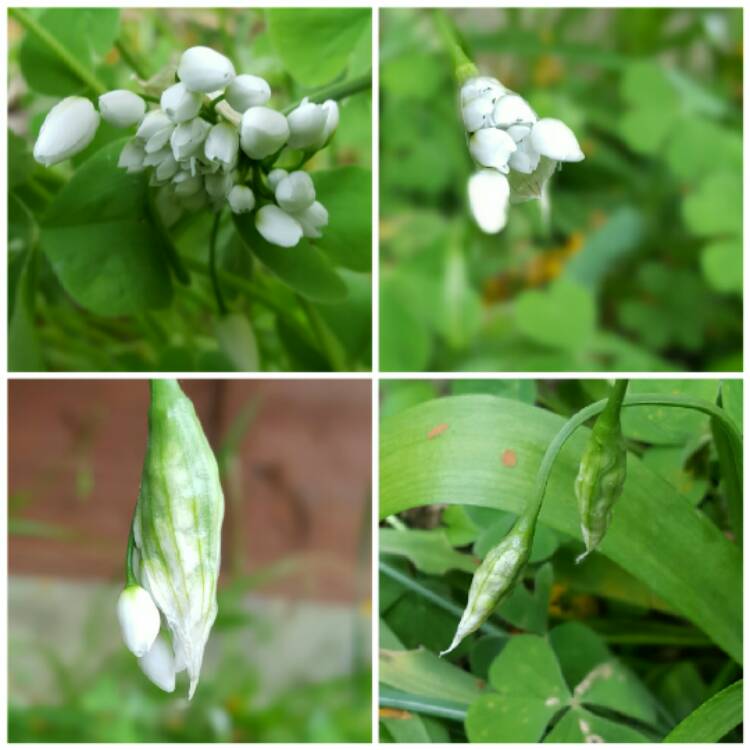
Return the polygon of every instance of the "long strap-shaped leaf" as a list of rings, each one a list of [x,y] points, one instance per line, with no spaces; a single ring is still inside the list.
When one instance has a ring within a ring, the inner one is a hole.
[[[382,518],[409,508],[434,503],[462,504],[492,507],[520,513],[530,499],[542,454],[565,420],[559,416],[526,404],[496,397],[470,395],[433,400],[383,420],[381,429],[380,512]],[[709,519],[695,509],[668,483],[631,455],[624,492],[600,551],[650,587],[660,597],[694,623],[737,661],[742,662],[742,554]],[[551,527],[580,538],[573,484],[588,430],[581,428],[569,438],[556,460],[546,492],[540,521]]]
[[[700,706],[681,722],[664,738],[663,742],[672,743],[711,743],[718,742],[730,731],[740,724],[743,719],[743,681],[740,680],[721,691]]]

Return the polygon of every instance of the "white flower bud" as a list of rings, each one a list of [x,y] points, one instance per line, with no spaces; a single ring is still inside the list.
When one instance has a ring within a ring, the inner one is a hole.
[[[261,77],[247,74],[237,75],[228,86],[226,90],[226,100],[233,109],[241,114],[251,107],[263,105],[271,98],[271,90],[269,84]]]
[[[268,174],[267,178],[270,188],[275,191],[276,188],[281,180],[288,175],[288,171],[280,168],[275,168]]]
[[[231,190],[234,184],[234,175],[230,173],[219,172],[215,174],[209,174],[204,176],[204,183],[206,191],[211,197],[218,200],[226,197]]]
[[[118,162],[118,167],[126,169],[128,173],[137,173],[141,172],[145,169],[144,160],[146,155],[144,149],[143,144],[137,140],[131,140],[122,149]]]
[[[292,247],[298,244],[303,235],[302,225],[294,218],[275,205],[270,204],[262,207],[257,211],[255,221],[256,229],[267,242],[283,247]]]
[[[243,114],[240,129],[241,148],[251,159],[262,159],[275,153],[285,145],[289,137],[289,126],[284,115],[272,109],[258,106],[247,109]]]
[[[195,154],[199,150],[206,138],[211,127],[210,124],[201,118],[194,118],[194,119],[176,126],[170,137],[170,143],[174,156],[177,161],[181,161]]]
[[[47,115],[43,123],[33,151],[35,160],[46,167],[65,160],[84,150],[92,141],[99,126],[100,118],[93,105],[88,99],[73,96],[65,98],[53,107]]]
[[[239,146],[239,134],[236,128],[226,123],[219,123],[212,126],[207,136],[204,148],[205,157],[209,162],[218,164],[225,170],[233,168],[237,162],[237,158]]]
[[[534,172],[539,163],[541,156],[531,145],[531,140],[528,136],[517,143],[517,150],[511,155],[508,163],[510,168],[518,172],[525,174],[530,174]]]
[[[137,138],[147,141],[158,132],[166,128],[172,127],[172,123],[168,116],[159,109],[148,112],[142,121],[136,133]]]
[[[318,145],[323,137],[326,129],[327,113],[320,105],[310,102],[305,97],[299,106],[287,116],[290,132],[288,144],[290,148],[302,149]]]
[[[229,205],[232,212],[238,214],[244,213],[252,211],[256,204],[254,193],[248,186],[242,185],[235,185],[229,193],[228,198]]]
[[[189,120],[197,116],[201,108],[202,101],[200,94],[188,89],[184,83],[178,82],[168,88],[162,93],[160,101],[161,109],[169,118],[173,123],[181,123]]]
[[[137,657],[142,657],[150,650],[160,630],[160,617],[159,612],[150,594],[143,588],[135,583],[126,587],[120,594],[117,605],[117,614],[122,633],[123,639],[128,649]]]
[[[233,64],[228,58],[212,49],[202,46],[196,46],[185,51],[181,57],[177,72],[178,77],[190,91],[208,93],[221,89],[228,85],[235,78],[235,72]]]
[[[336,100],[326,100],[321,106],[326,114],[326,120],[321,140],[317,145],[321,147],[328,142],[335,132],[339,124],[339,109]]]
[[[139,665],[144,674],[158,687],[168,693],[174,692],[176,671],[175,658],[173,651],[164,639],[157,638],[148,652],[138,660]]]
[[[525,100],[520,96],[513,94],[509,94],[498,99],[494,107],[492,114],[492,123],[497,127],[506,128],[519,123],[533,123],[537,121],[537,116]]]
[[[484,94],[473,99],[462,107],[462,116],[465,128],[470,134],[482,128],[489,127],[492,125],[491,119],[494,106],[494,100],[489,94]]]
[[[470,176],[468,188],[470,208],[475,220],[482,231],[489,234],[499,233],[505,226],[507,219],[507,210],[510,192],[510,186],[506,177],[494,169],[483,169]]]
[[[545,118],[538,121],[534,126],[531,132],[530,139],[532,147],[542,155],[556,161],[575,162],[583,160],[585,157],[572,130],[560,120],[551,118]]]
[[[504,130],[513,138],[513,139],[516,144],[518,144],[530,134],[532,125],[524,124],[519,124],[517,125],[513,125]]]
[[[328,213],[324,206],[316,200],[313,204],[303,211],[295,214],[294,217],[301,225],[303,230],[304,236],[310,238],[318,238],[322,236],[320,229],[328,224]]]
[[[130,127],[139,124],[146,113],[146,103],[139,95],[127,90],[114,90],[101,95],[98,100],[99,111],[103,119],[110,124],[117,127]]]
[[[468,79],[461,88],[460,97],[462,107],[478,97],[486,97],[495,100],[506,92],[505,87],[495,78],[483,76]]]
[[[300,212],[311,206],[315,199],[315,188],[312,179],[308,173],[303,171],[296,171],[282,178],[276,186],[275,195],[278,205],[285,211],[292,213]]]
[[[484,128],[473,134],[469,141],[470,154],[475,161],[482,166],[494,168],[504,173],[508,173],[508,160],[517,147],[512,137],[502,130],[491,128]]]

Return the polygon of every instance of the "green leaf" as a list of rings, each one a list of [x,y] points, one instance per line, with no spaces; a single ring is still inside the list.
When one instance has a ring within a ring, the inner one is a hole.
[[[271,41],[289,73],[305,87],[321,86],[330,82],[344,71],[363,34],[370,34],[371,12],[369,8],[280,8],[267,11],[268,24]]]
[[[701,266],[704,276],[712,288],[719,292],[726,293],[736,292],[741,294],[743,286],[743,263],[741,238],[738,236],[731,239],[714,241],[703,249],[701,256]]]
[[[509,597],[501,606],[499,610],[499,616],[520,630],[541,635],[546,633],[548,625],[548,614],[550,594],[554,576],[553,569],[551,563],[546,563],[539,568],[534,579],[534,588],[531,592],[523,585],[516,585]]]
[[[313,301],[322,302],[338,302],[346,298],[346,286],[325,255],[303,238],[294,248],[285,248],[270,244],[256,231],[253,214],[232,214],[237,231],[247,247],[268,269],[289,286],[303,296]]]
[[[419,371],[425,369],[429,360],[431,349],[431,341],[427,329],[409,304],[404,289],[395,276],[383,278],[380,288],[380,368],[385,371]]]
[[[119,32],[119,10],[107,8],[48,8],[37,19],[38,24],[49,32],[75,61],[93,73],[95,65],[112,47]],[[21,70],[27,84],[39,93],[62,97],[80,92],[86,87],[77,75],[61,60],[59,56],[34,34],[26,32],[20,51]]]
[[[379,677],[381,682],[395,688],[429,698],[433,698],[450,701],[465,705],[470,703],[481,693],[478,681],[474,677],[426,649],[421,648],[416,650],[406,651],[387,650],[381,649],[379,660]]]
[[[16,134],[9,128],[7,132],[8,164],[8,188],[12,188],[24,183],[30,177],[35,165],[33,157],[26,144],[25,140]]]
[[[531,379],[516,379],[486,380],[478,379],[464,380],[457,379],[449,381],[452,395],[477,394],[483,394],[499,396],[515,399],[532,405],[536,399],[537,389],[535,381]]]
[[[166,251],[163,238],[150,219],[147,210],[147,184],[144,175],[131,175],[116,166],[124,140],[105,148],[86,162],[58,194],[43,218],[40,242],[54,271],[64,288],[78,304],[99,315],[118,315],[135,313],[168,305],[172,295],[171,279],[164,259]]]
[[[259,355],[255,333],[247,317],[243,314],[235,313],[224,316],[217,321],[215,327],[216,334],[220,349],[238,372],[251,372],[260,370]]]
[[[433,400],[384,419],[381,425],[380,512],[383,517],[426,504],[440,503],[472,505],[520,512],[529,497],[543,451],[563,424],[562,417],[515,401],[485,396],[463,396]],[[739,662],[742,657],[741,553],[708,518],[695,512],[672,487],[631,454],[628,458],[628,478],[600,552],[650,588],[675,611],[682,613]],[[583,427],[572,436],[557,458],[539,520],[546,525],[580,540],[580,531],[575,504],[571,502],[571,494],[588,431]],[[509,446],[518,454],[514,471],[503,471],[497,459]],[[655,407],[627,407],[624,413],[640,411],[655,411]],[[446,425],[439,435],[428,438],[437,425]],[[654,496],[659,498],[658,508],[654,508]],[[669,409],[677,415],[683,410]]]
[[[741,235],[743,222],[742,207],[742,173],[733,171],[711,174],[701,182],[697,189],[686,197],[683,204],[683,215],[688,229],[701,236],[710,236],[727,233]]]
[[[698,504],[703,498],[710,484],[706,477],[697,475],[685,467],[686,457],[684,447],[656,446],[646,450],[642,456],[644,464],[669,481],[679,493],[683,495],[694,505]]]
[[[328,209],[329,223],[323,231],[323,236],[312,243],[327,254],[334,264],[362,272],[370,272],[372,255],[371,210],[371,189],[372,179],[370,171],[357,166],[351,166],[313,173],[317,199]]]
[[[36,282],[36,251],[28,250],[26,256],[17,285],[12,314],[9,321],[8,338],[8,369],[15,372],[44,370],[41,348],[36,329],[34,315],[34,301]]]
[[[726,379],[721,381],[721,398],[723,408],[727,411],[734,421],[741,434],[743,429],[743,381],[740,379]]]
[[[665,737],[663,742],[676,743],[712,743],[717,742],[743,721],[743,681],[740,680],[712,697],[686,718]]]
[[[567,712],[544,739],[544,743],[575,743],[579,744],[599,742],[616,743],[629,743],[650,742],[649,738],[632,728],[591,713],[580,707],[576,707]]]
[[[659,445],[683,445],[694,436],[707,431],[709,418],[693,411],[666,407],[626,409],[622,415],[622,425],[625,436],[632,439]],[[631,380],[627,394],[634,395],[641,393],[656,393],[670,395],[684,395],[715,402],[718,392],[719,381],[701,380]]]
[[[477,566],[476,560],[453,549],[444,531],[436,529],[427,530],[415,529],[401,530],[382,528],[379,532],[379,546],[381,555],[394,555],[406,557],[420,570],[428,574],[443,575],[450,570],[456,569],[473,574]]]
[[[481,696],[470,705],[466,720],[467,736],[471,742],[536,742],[540,740],[549,721],[571,697],[561,674],[557,660],[548,642],[542,637],[531,635],[519,635],[512,638],[491,665],[489,674],[491,686],[498,692],[489,692]]]
[[[542,291],[532,290],[524,291],[518,296],[516,306],[516,317],[519,330],[534,341],[551,347],[573,351],[585,349],[589,343],[595,330],[596,320],[596,310],[593,298],[589,291],[575,282],[562,277]]]

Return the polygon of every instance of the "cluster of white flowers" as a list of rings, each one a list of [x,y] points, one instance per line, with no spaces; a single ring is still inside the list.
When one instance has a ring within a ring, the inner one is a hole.
[[[471,78],[464,83],[460,92],[461,113],[467,134],[470,154],[480,168],[470,177],[468,188],[471,211],[478,225],[484,232],[493,234],[501,231],[506,224],[508,205],[511,199],[511,184],[508,177],[511,170],[522,175],[533,175],[539,170],[546,176],[552,173],[558,162],[575,162],[583,159],[584,155],[572,130],[560,120],[551,118],[539,119],[525,99],[507,89],[495,78],[482,76]]]
[[[328,221],[327,211],[316,199],[313,183],[307,172],[275,169],[265,176],[268,165],[286,147],[310,153],[325,147],[339,124],[339,107],[333,99],[317,105],[306,98],[288,116],[265,105],[271,97],[270,85],[261,77],[245,74],[237,75],[230,59],[210,48],[199,46],[183,52],[177,70],[178,81],[161,92],[160,108],[148,111],[145,100],[129,90],[115,90],[98,97],[98,112],[89,99],[71,96],[61,101],[47,114],[34,148],[35,160],[48,166],[69,158],[90,145],[102,118],[115,127],[137,127],[135,137],[125,145],[117,164],[132,174],[150,169],[150,185],[165,188],[182,206],[192,209],[228,205],[235,214],[256,211],[255,226],[266,241],[285,247],[293,247],[304,237],[317,238]]]

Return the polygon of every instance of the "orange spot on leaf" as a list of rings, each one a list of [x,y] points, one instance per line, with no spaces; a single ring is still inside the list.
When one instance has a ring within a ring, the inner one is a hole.
[[[434,438],[438,436],[444,432],[449,428],[449,424],[442,423],[433,428],[427,435],[428,440]]]
[[[506,449],[502,455],[502,463],[504,467],[512,468],[516,466],[517,462],[517,455],[515,451],[511,449]]]

